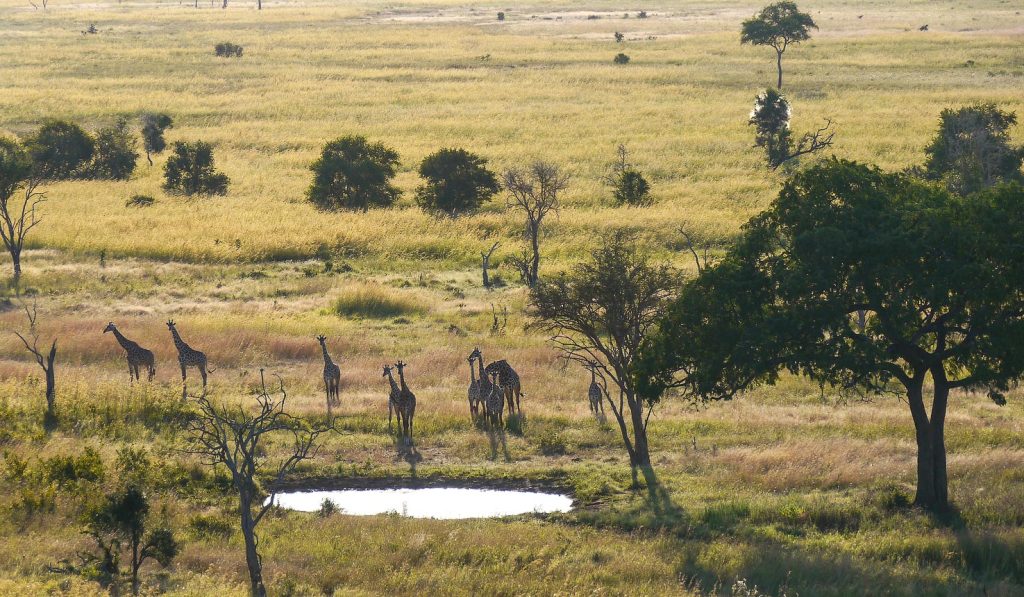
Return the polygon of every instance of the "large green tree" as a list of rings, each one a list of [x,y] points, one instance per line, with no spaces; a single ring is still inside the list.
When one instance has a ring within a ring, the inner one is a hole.
[[[1024,187],[1011,183],[965,198],[901,174],[890,174],[856,163],[833,160],[800,173],[788,181],[769,209],[746,224],[741,239],[725,258],[688,283],[643,350],[637,373],[638,391],[650,400],[673,386],[702,399],[727,398],[758,383],[774,383],[782,371],[805,375],[839,390],[873,393],[900,392],[906,397],[915,428],[918,451],[916,504],[939,511],[949,506],[944,427],[949,393],[955,389],[984,391],[999,404],[1005,401],[1004,392],[1024,374],[1024,251]]]
[[[420,165],[419,172],[425,183],[417,189],[416,199],[418,204],[424,209],[440,214],[452,216],[476,210],[500,189],[497,176],[486,167],[487,160],[479,156],[460,148],[444,148],[426,157]]]
[[[782,66],[782,56],[788,47],[810,39],[810,29],[818,28],[809,14],[801,13],[794,2],[783,1],[766,6],[755,16],[743,22],[741,32],[741,44],[764,45],[772,47],[777,52],[777,69],[778,73],[777,88],[781,90],[783,85]]]
[[[41,220],[36,208],[45,201],[45,196],[37,190],[41,180],[36,174],[30,154],[17,140],[0,137],[0,239],[11,258],[13,270],[13,286],[17,288],[20,282],[21,270],[21,256],[28,234]]]
[[[1017,121],[1015,113],[999,110],[994,104],[984,104],[943,110],[940,116],[939,130],[925,151],[928,157],[925,166],[925,176],[930,179],[943,181],[951,191],[962,194],[978,191],[1002,181],[1013,180],[1024,181],[1021,169],[1024,159],[1024,147],[1014,146],[1010,143],[1009,130]]]
[[[363,136],[352,135],[339,138],[325,145],[319,159],[310,166],[315,178],[307,191],[307,198],[319,208],[329,210],[341,208],[366,211],[371,207],[386,207],[392,205],[399,197],[402,191],[391,184],[399,162],[399,156],[397,152],[381,143],[371,143]]]

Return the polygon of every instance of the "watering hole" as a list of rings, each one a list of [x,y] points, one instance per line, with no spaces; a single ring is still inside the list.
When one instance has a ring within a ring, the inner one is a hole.
[[[358,489],[283,492],[276,495],[273,501],[280,507],[296,511],[311,512],[320,510],[325,500],[331,500],[341,513],[351,515],[372,515],[394,513],[415,518],[454,519],[489,518],[534,513],[568,512],[572,507],[572,498],[566,495],[528,491],[498,490],[471,488],[436,487],[430,488]]]

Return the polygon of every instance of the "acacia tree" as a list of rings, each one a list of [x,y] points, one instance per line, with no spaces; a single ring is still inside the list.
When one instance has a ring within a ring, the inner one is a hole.
[[[173,120],[169,115],[160,113],[149,113],[141,115],[141,132],[144,148],[149,166],[153,165],[151,155],[160,153],[166,148],[166,142],[164,138],[165,129],[173,127]]]
[[[1024,146],[1015,147],[1010,144],[1009,129],[1018,122],[1014,113],[1000,110],[992,103],[954,109],[943,110],[940,117],[939,130],[931,143],[925,150],[928,158],[925,164],[925,176],[930,179],[943,181],[951,191],[961,194],[968,194],[1007,180],[1024,180],[1021,167],[1024,162]]]
[[[1005,403],[1004,392],[1024,374],[1024,295],[1024,261],[1018,248],[1024,245],[1024,188],[1013,183],[962,199],[941,188],[851,162],[833,160],[805,171],[788,181],[769,209],[747,223],[742,238],[726,257],[688,283],[644,348],[636,379],[643,397],[656,398],[672,386],[700,399],[727,398],[758,383],[775,383],[781,370],[803,375],[841,390],[873,393],[902,392],[909,405],[918,447],[916,504],[939,512],[949,506],[944,426],[950,390],[985,390],[996,403]],[[924,396],[928,378],[932,389],[930,413]]]
[[[29,232],[40,223],[41,219],[36,210],[39,205],[45,201],[45,195],[37,190],[42,180],[36,175],[29,153],[17,141],[6,138],[0,138],[0,238],[11,258],[13,269],[13,286],[18,290],[21,274],[21,255]]]
[[[533,287],[537,284],[539,278],[540,248],[540,237],[544,218],[550,213],[559,209],[559,195],[568,185],[569,178],[557,165],[542,161],[536,161],[524,170],[514,168],[506,171],[503,175],[503,185],[508,194],[506,206],[523,212],[526,219],[524,233],[530,245],[530,251],[521,256],[513,256],[509,258],[520,271],[521,276],[528,286]]]
[[[835,133],[831,129],[832,121],[827,119],[825,125],[814,132],[805,134],[797,143],[793,142],[790,126],[791,108],[787,99],[776,90],[769,88],[757,96],[748,123],[755,127],[755,145],[764,149],[769,167],[774,171],[784,163],[803,155],[816,153],[832,145],[832,141]]]
[[[86,514],[86,533],[96,541],[102,555],[92,557],[105,584],[114,584],[121,575],[120,562],[122,549],[128,548],[130,582],[132,595],[138,595],[140,587],[139,571],[144,561],[153,559],[166,568],[179,552],[179,547],[170,529],[163,527],[147,530],[147,521],[150,507],[146,493],[134,486],[129,486],[122,491],[109,495]]]
[[[818,28],[809,14],[800,12],[794,2],[783,1],[766,6],[755,16],[743,22],[741,33],[741,44],[764,45],[772,47],[777,52],[777,69],[778,73],[777,88],[781,90],[783,85],[782,64],[782,57],[789,45],[797,44],[810,38],[810,29]]]
[[[678,275],[666,265],[653,265],[646,256],[640,253],[629,238],[619,232],[591,254],[590,259],[575,266],[571,272],[537,285],[530,294],[531,315],[539,327],[553,333],[552,340],[567,360],[577,362],[594,371],[606,383],[609,379],[617,392],[615,399],[605,391],[605,397],[617,423],[630,461],[635,486],[639,469],[649,482],[653,479],[647,435],[647,426],[653,408],[660,396],[645,397],[638,394],[634,379],[634,366],[640,347],[648,332],[665,313],[665,307],[676,289]]]
[[[226,195],[230,181],[229,177],[215,169],[212,145],[204,141],[188,142],[179,141],[172,144],[172,154],[165,163],[163,188],[170,193],[180,193],[188,196],[197,195]]]
[[[317,438],[332,427],[326,425],[313,425],[284,412],[287,394],[282,380],[274,395],[267,389],[262,368],[260,369],[260,384],[255,393],[257,411],[253,413],[240,406],[236,408],[213,404],[205,393],[196,399],[197,410],[185,426],[191,437],[188,451],[203,458],[205,464],[213,466],[222,464],[229,470],[234,488],[238,494],[241,530],[243,534],[251,592],[254,597],[266,596],[262,575],[262,560],[259,554],[256,527],[273,506],[277,486],[301,461],[314,457],[318,449]],[[275,468],[266,468],[266,441],[274,434],[291,435],[290,452]],[[259,477],[269,476],[271,483],[269,493],[260,486]]]

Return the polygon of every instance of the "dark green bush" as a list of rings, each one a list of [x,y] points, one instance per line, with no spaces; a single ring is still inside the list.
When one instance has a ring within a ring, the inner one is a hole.
[[[25,143],[30,155],[36,175],[43,179],[52,180],[63,180],[81,177],[88,174],[88,168],[95,152],[95,142],[91,136],[77,124],[69,121],[51,120],[46,122],[33,134],[26,139]]]
[[[616,64],[626,64],[630,61],[630,57],[623,53],[619,53],[614,57],[613,62]]]
[[[222,42],[215,45],[215,55],[221,57],[241,57],[243,53],[243,47],[239,45],[229,42]]]
[[[315,178],[307,191],[307,198],[319,208],[329,210],[340,209],[366,210],[373,206],[386,207],[392,205],[402,193],[398,188],[390,184],[395,174],[399,159],[396,151],[380,143],[369,143],[364,136],[351,135],[339,138],[325,145],[319,159],[310,166]]]
[[[172,145],[172,154],[165,165],[164,175],[165,181],[163,187],[167,192],[188,195],[226,195],[230,180],[226,175],[215,170],[214,165],[213,148],[209,143],[198,141],[193,143],[177,142]]]
[[[477,209],[500,189],[496,175],[486,167],[487,160],[463,149],[442,149],[424,158],[419,168],[419,174],[426,181],[417,191],[417,203],[425,210],[452,216],[473,211]]]
[[[116,180],[125,180],[129,178],[135,169],[138,156],[137,141],[128,125],[127,119],[121,117],[114,125],[100,130],[96,135],[95,144],[95,150],[91,172],[91,177]]]

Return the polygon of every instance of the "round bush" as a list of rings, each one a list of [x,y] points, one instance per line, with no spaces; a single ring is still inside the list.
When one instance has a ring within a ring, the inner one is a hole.
[[[463,149],[441,149],[423,160],[419,168],[419,174],[426,181],[417,191],[417,202],[423,209],[446,215],[456,215],[476,210],[500,189],[496,175],[486,167],[487,160]]]

